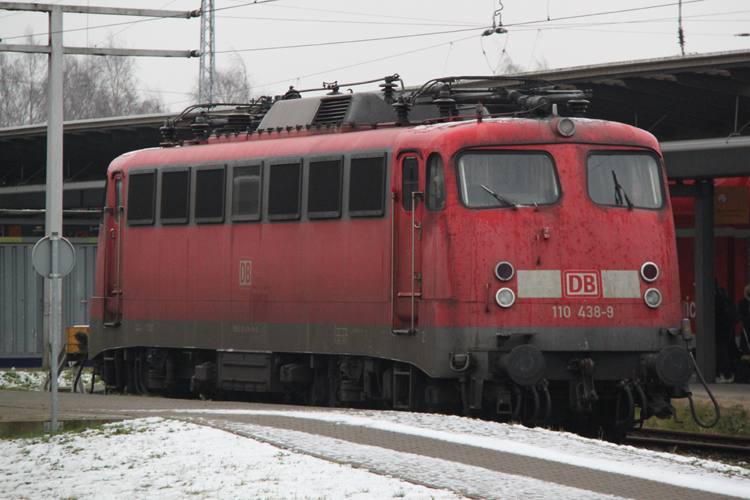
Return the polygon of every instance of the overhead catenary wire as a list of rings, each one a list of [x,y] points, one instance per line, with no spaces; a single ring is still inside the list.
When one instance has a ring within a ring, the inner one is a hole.
[[[572,20],[628,12],[640,11],[677,5],[677,1],[659,5],[605,12],[601,12],[527,22],[504,24],[509,27],[515,27],[514,31],[543,30],[594,31],[596,26],[606,26],[616,24],[622,24],[631,25],[639,23],[650,23],[659,22],[659,19],[646,19],[627,21],[608,21],[584,23],[566,22]],[[223,50],[216,53],[249,52],[257,50],[281,50],[296,48],[359,43],[370,42],[400,38],[407,38],[442,34],[445,33],[458,32],[462,30],[451,30],[443,32],[436,31],[429,33],[409,34],[392,37],[325,42],[318,44],[311,44],[232,50]],[[214,9],[214,11],[242,8],[267,3],[271,6],[310,11],[333,12],[346,15],[357,15],[399,19],[414,19],[403,16],[389,16],[377,14],[357,13],[280,5],[274,5],[279,0],[267,0],[256,2],[237,2],[237,5],[225,6]],[[415,50],[350,65],[335,69],[319,72],[309,76],[367,64],[385,59],[423,50],[428,48],[421,48]],[[117,25],[128,25],[126,29],[141,22],[156,20],[161,18],[150,18],[122,23],[114,23],[110,25],[89,27],[89,29],[98,29],[102,27]],[[360,24],[365,21],[351,20],[319,20],[323,22]],[[686,4],[703,2],[707,0],[689,0],[682,2]],[[452,42],[444,42],[431,47],[448,46]],[[693,18],[704,17],[695,21],[709,21],[703,16],[689,16]],[[317,22],[317,20],[300,20],[295,19],[291,21],[308,22]],[[664,18],[664,22],[674,21],[675,17]],[[635,31],[629,33],[654,34],[650,32]],[[392,23],[396,25],[409,25],[409,23]],[[716,36],[709,34],[695,34],[701,36]],[[473,28],[467,27],[464,31],[471,32]],[[738,20],[728,20],[721,20],[727,22],[737,22]],[[716,35],[731,36],[733,35],[721,33]],[[81,31],[81,29],[73,29],[69,31]],[[461,40],[467,40],[474,37],[469,37]],[[683,17],[688,20],[688,15]],[[423,24],[413,23],[419,26]],[[742,13],[747,11],[737,11]]]
[[[474,39],[475,35],[457,39],[403,52],[352,64],[328,69],[313,73],[291,77],[273,82],[266,82],[254,85],[254,89],[291,82],[298,82],[302,79],[351,68],[372,63],[403,56],[451,44],[454,44],[469,40]],[[147,90],[148,92],[163,93],[170,93],[188,95],[192,93],[182,92],[171,92],[156,90]],[[192,99],[172,102],[172,104],[182,104],[192,102]]]
[[[271,17],[242,16],[215,16],[219,19],[243,19],[257,21],[301,22],[308,23],[314,22],[315,23],[352,24],[380,25],[393,26],[430,26],[435,27],[439,26],[450,27],[474,27],[478,29],[484,27],[484,24],[454,23],[439,21],[427,23],[424,22],[420,23],[391,22],[381,21],[369,21],[322,19],[275,18]]]
[[[39,33],[33,36],[47,36],[53,34],[62,33],[62,34],[106,28],[118,26],[133,25],[153,21],[179,19],[184,19],[181,13],[180,15],[161,17],[152,17],[130,21],[126,21],[94,26],[89,26],[81,28],[76,28],[64,29],[58,32],[52,32],[48,31]],[[267,3],[281,1],[279,0],[257,0],[253,2],[248,2],[236,6],[232,6],[213,9],[213,12],[248,6],[259,5]],[[7,36],[2,38],[3,41],[29,37],[29,35],[21,35],[17,36]]]
[[[260,47],[241,49],[237,49],[218,51],[215,53],[246,52],[250,52],[272,50],[290,49],[305,48],[325,46],[347,44],[400,39],[449,34],[471,31],[477,31],[477,28],[466,28],[464,29],[443,31],[403,35],[397,35],[385,37],[378,37],[365,39],[347,40],[315,43],[268,47]]]
[[[503,25],[506,27],[516,27],[533,26],[540,23],[548,24],[564,20],[584,18],[649,10],[676,6],[679,2],[671,2],[671,3],[642,7],[584,14],[534,21],[512,23]],[[64,29],[61,33],[68,33],[119,26],[142,23],[157,20],[172,19],[168,17],[166,18],[150,18],[79,28]],[[279,0],[258,0],[251,2],[245,2],[230,6],[216,8],[212,10],[216,12],[244,7],[266,4],[281,1]],[[5,37],[2,40],[8,40],[25,38],[29,35]],[[687,0],[682,3],[687,4],[705,2],[709,0]],[[301,10],[314,10],[308,8],[285,6],[281,5],[277,7],[297,8]],[[387,17],[391,16],[380,16],[376,14],[359,14],[360,15]],[[38,35],[49,35],[49,32],[43,32]],[[324,11],[324,9],[318,9]]]
[[[449,22],[444,20],[429,19],[423,17],[417,18],[402,16],[389,15],[385,14],[353,12],[325,9],[321,9],[278,4],[272,7],[309,11],[328,13],[362,16],[370,18],[375,17],[396,19],[441,22]]]
[[[304,75],[300,75],[276,81],[259,84],[255,86],[257,88],[280,84],[311,77],[323,74],[368,64],[415,53],[443,46],[452,43],[456,44],[467,40],[474,39],[476,35],[471,36],[440,43],[391,55],[381,57],[344,66],[342,66]]]
[[[550,23],[563,20],[576,19],[605,15],[619,14],[633,12],[670,7],[678,5],[678,2],[672,2],[672,3],[626,9],[622,9],[614,11],[566,16],[557,18],[534,21],[511,23],[503,25],[506,27],[517,27],[530,25],[534,25],[540,23]],[[682,3],[685,4],[698,3],[707,1],[709,0],[688,0]]]
[[[112,39],[116,36],[134,26],[134,24],[131,24],[122,29],[115,33],[110,35],[96,44],[97,46],[102,44]],[[172,0],[167,3],[159,7],[159,10],[164,9],[178,0]],[[88,29],[87,31],[87,47],[88,45]],[[88,15],[87,13],[87,29],[88,27]]]

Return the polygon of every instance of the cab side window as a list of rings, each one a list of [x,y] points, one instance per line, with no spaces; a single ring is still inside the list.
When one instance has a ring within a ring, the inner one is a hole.
[[[307,208],[307,214],[309,219],[337,218],[341,216],[342,183],[343,163],[341,159],[324,160],[316,159],[309,162],[309,178]]]
[[[154,217],[156,174],[154,170],[150,170],[142,173],[130,173],[128,187],[128,202],[127,217],[129,225],[150,225],[154,223]]]
[[[350,217],[363,217],[382,216],[384,212],[384,201],[386,166],[384,156],[373,157],[351,158],[349,190],[349,201],[348,212]]]
[[[439,211],[443,209],[445,205],[446,195],[444,176],[443,161],[441,155],[437,153],[434,153],[429,156],[427,164],[426,181],[426,203],[428,211]]]
[[[225,202],[224,198],[225,192],[225,167],[217,168],[213,167],[211,168],[200,168],[196,171],[195,186],[195,221],[199,223],[223,222]]]
[[[412,156],[406,156],[402,162],[402,206],[405,211],[412,211],[412,194],[419,191],[419,163],[417,158]]]
[[[261,193],[262,183],[260,165],[253,165],[251,166],[237,166],[233,168],[232,179],[232,220],[238,221],[243,220],[260,220]]]
[[[287,163],[283,164],[275,164],[270,166],[268,210],[268,216],[269,220],[291,220],[300,218],[301,172],[301,163]]]
[[[161,222],[164,224],[184,224],[188,222],[188,214],[190,193],[189,188],[190,184],[189,169],[182,169],[162,172],[161,199]]]

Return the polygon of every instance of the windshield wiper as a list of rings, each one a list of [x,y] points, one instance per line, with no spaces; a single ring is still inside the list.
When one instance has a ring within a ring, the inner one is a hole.
[[[516,211],[519,207],[515,204],[507,200],[496,193],[486,186],[482,184],[481,187],[496,199],[500,202],[505,204],[511,207]]]
[[[613,169],[612,173],[615,185],[615,203],[618,205],[623,205],[623,197],[628,206],[628,210],[631,211],[633,210],[634,206],[627,194],[624,188],[619,182],[616,174]]]

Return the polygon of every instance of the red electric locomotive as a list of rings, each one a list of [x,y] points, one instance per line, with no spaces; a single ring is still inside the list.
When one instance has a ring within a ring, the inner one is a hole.
[[[560,89],[544,83],[472,78],[440,78],[413,92],[396,90],[396,76],[385,79],[382,93],[339,93],[303,98],[296,90],[274,100],[262,98],[225,116],[198,107],[165,124],[162,147],[122,155],[109,166],[106,208],[101,225],[96,289],[91,308],[91,355],[109,390],[240,397],[310,404],[457,412],[489,418],[621,432],[648,416],[670,417],[670,398],[685,397],[694,362],[682,344],[690,340],[689,323],[681,318],[675,235],[659,144],[651,134],[624,124],[578,118],[588,104],[586,92]],[[191,130],[195,138],[177,139],[182,130]]]

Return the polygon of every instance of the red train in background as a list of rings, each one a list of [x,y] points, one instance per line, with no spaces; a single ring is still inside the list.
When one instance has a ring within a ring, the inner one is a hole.
[[[750,271],[748,255],[750,248],[747,243],[750,232],[750,223],[748,206],[750,202],[750,177],[716,179],[714,183],[714,217],[715,221],[714,254],[714,273],[720,285],[726,289],[735,304],[743,297],[745,287],[750,283]],[[677,234],[677,242],[680,266],[681,298],[684,316],[694,322],[696,317],[695,288],[695,248],[694,235],[695,219],[694,198],[674,198],[673,203],[673,212]],[[737,324],[735,333],[738,337],[742,336],[742,324]]]
[[[683,344],[691,339],[689,323],[682,315],[674,227],[659,145],[651,134],[623,124],[580,118],[587,105],[587,92],[557,88],[544,82],[469,77],[437,79],[410,93],[398,88],[396,76],[385,78],[381,93],[338,93],[303,98],[295,89],[277,99],[262,98],[225,116],[197,106],[164,125],[162,147],[122,155],[109,166],[106,206],[101,227],[95,296],[92,300],[90,352],[108,390],[296,402],[307,404],[450,412],[613,435],[633,427],[639,418],[672,416],[671,398],[685,397],[694,362]],[[186,129],[195,137],[179,139]]]

